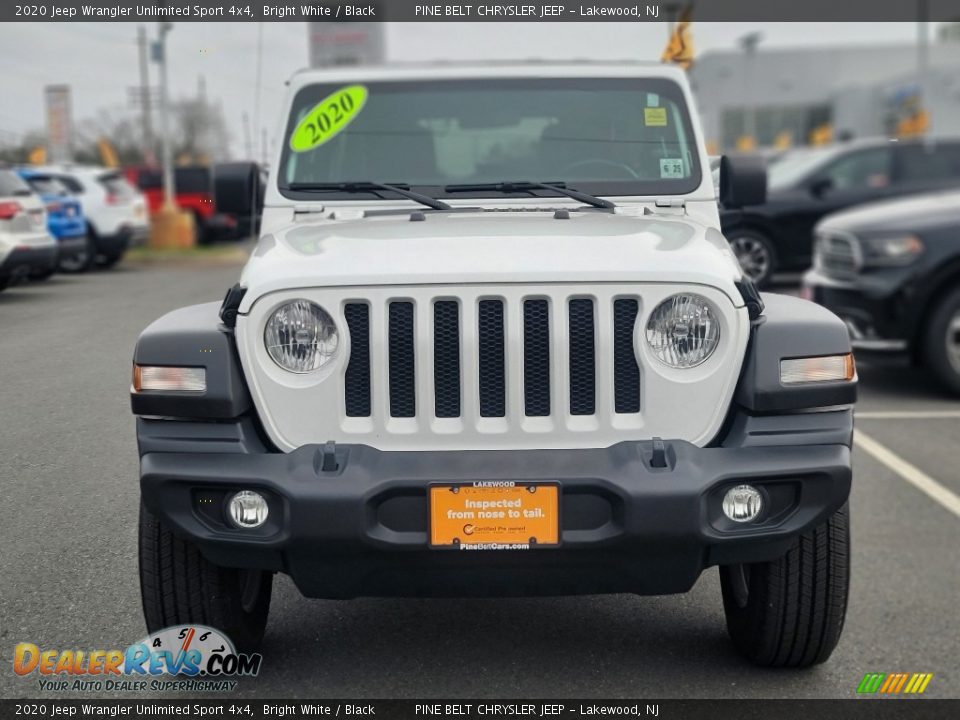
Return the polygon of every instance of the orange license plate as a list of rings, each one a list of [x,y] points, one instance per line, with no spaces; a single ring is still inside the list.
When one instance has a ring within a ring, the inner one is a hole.
[[[453,484],[434,484],[429,487],[430,521],[430,546],[436,548],[495,550],[516,550],[559,545],[559,486],[554,483],[533,483],[511,482],[498,484],[478,482]]]

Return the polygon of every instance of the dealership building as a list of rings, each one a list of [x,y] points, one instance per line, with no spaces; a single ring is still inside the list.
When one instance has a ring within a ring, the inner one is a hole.
[[[939,136],[950,135],[960,136],[960,30],[956,24],[941,27],[937,39],[927,46],[925,74],[919,71],[925,65],[917,45],[858,45],[838,47],[784,49],[757,47],[753,51],[742,50],[705,52],[690,70],[706,138],[717,151],[732,149],[743,135],[755,137],[758,146],[773,146],[778,138],[789,137],[793,145],[806,144],[815,128],[829,125],[835,137],[895,135],[899,122],[919,105],[922,86],[931,134]]]

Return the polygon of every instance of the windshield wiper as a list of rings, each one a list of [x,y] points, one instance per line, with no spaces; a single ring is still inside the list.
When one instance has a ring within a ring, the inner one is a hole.
[[[617,206],[612,201],[601,198],[566,187],[566,183],[560,182],[505,181],[492,183],[454,184],[445,186],[444,191],[448,193],[465,192],[491,191],[505,193],[530,192],[534,190],[551,190],[594,207],[605,209],[612,209]]]
[[[385,191],[393,192],[421,204],[436,210],[450,210],[451,206],[443,201],[410,190],[408,184],[393,184],[365,181],[357,182],[325,183],[314,183],[308,182],[292,183],[283,189],[306,192],[338,192],[353,193]]]

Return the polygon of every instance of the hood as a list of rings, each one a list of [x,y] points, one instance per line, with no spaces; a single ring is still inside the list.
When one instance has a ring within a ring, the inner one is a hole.
[[[868,204],[827,216],[818,224],[818,229],[826,228],[855,234],[875,231],[892,232],[916,232],[926,227],[960,223],[960,190],[945,191]]]
[[[569,219],[555,219],[552,211],[537,210],[425,213],[423,221],[412,221],[409,213],[340,220],[324,217],[298,222],[260,239],[240,281],[247,289],[240,311],[244,313],[257,298],[272,291],[301,287],[367,286],[478,283],[595,282],[670,282],[712,286],[726,293],[737,307],[743,303],[735,284],[742,277],[724,236],[682,214],[637,216],[596,212],[569,212]]]

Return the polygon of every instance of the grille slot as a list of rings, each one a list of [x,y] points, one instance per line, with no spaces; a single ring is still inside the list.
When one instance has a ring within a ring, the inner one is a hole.
[[[455,418],[461,415],[461,400],[459,307],[457,301],[437,301],[434,305],[434,367],[435,415],[439,418]]]
[[[636,413],[640,411],[640,374],[633,345],[634,329],[640,305],[636,299],[621,298],[614,301],[613,336],[614,366],[614,386],[615,412],[622,414]]]
[[[505,377],[505,354],[504,311],[502,301],[488,299],[478,301],[478,383],[480,410],[481,417],[505,417],[506,382]]]
[[[529,417],[549,416],[551,411],[550,392],[550,350],[549,305],[546,299],[536,299],[524,301],[524,394],[525,414]]]
[[[390,302],[389,309],[388,350],[389,358],[388,368],[390,408],[390,416],[400,418],[411,418],[416,416],[415,382],[414,306],[412,302],[406,301]]]
[[[345,410],[347,417],[369,417],[371,413],[370,347],[369,306],[364,303],[350,303],[345,305],[344,312],[350,337],[351,353],[344,379],[344,390]]]
[[[596,395],[594,305],[592,299],[570,299],[569,306],[569,358],[570,364],[569,373],[570,415],[593,415],[596,411]]]

